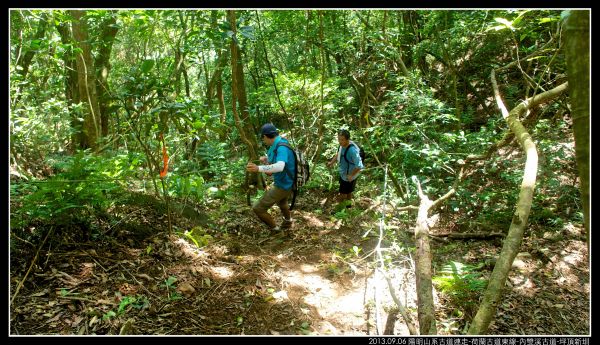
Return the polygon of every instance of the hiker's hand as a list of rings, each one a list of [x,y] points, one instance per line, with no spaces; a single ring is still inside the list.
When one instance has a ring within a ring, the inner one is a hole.
[[[266,156],[261,156],[259,159],[262,164],[267,164],[268,161]]]
[[[327,165],[330,169],[333,165],[334,163],[334,161],[329,161],[328,163],[327,161]]]
[[[246,170],[250,172],[258,172],[259,170],[257,165],[251,162],[249,162],[246,167]]]

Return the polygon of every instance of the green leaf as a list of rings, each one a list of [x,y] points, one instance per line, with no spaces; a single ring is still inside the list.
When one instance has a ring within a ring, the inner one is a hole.
[[[204,127],[205,123],[204,123],[200,121],[195,121],[193,124],[193,128],[195,129],[199,129]]]
[[[502,24],[506,27],[512,30],[514,30],[513,25],[513,23],[504,18],[494,18],[494,20]]]
[[[241,35],[251,40],[253,40],[255,39],[254,34],[254,28],[251,26],[243,26],[245,27],[241,27],[240,30]]]
[[[35,39],[30,42],[30,48],[34,50],[36,50],[40,48],[41,46],[41,40],[39,39]]]
[[[116,316],[116,313],[114,311],[110,310],[110,311],[103,315],[102,320],[104,321],[112,317]]]
[[[165,281],[165,285],[169,287],[173,285],[177,280],[177,278],[172,276],[169,276],[167,280]]]
[[[557,18],[553,18],[545,17],[547,18],[543,18],[539,20],[539,24],[549,23],[550,22],[554,22],[558,20]]]
[[[528,10],[523,10],[525,11],[521,11],[517,17],[512,21],[512,25],[515,26],[517,26],[521,21],[524,15],[530,11]]]
[[[141,69],[143,73],[148,73],[153,67],[155,62],[153,61],[155,60],[148,59],[146,60],[144,60],[141,66]]]

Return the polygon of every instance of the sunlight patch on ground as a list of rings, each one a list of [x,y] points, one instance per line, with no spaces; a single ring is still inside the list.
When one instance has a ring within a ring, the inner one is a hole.
[[[214,273],[217,278],[223,279],[227,279],[233,276],[235,274],[234,273],[231,269],[227,267],[218,266],[216,267],[211,267],[210,270]]]
[[[573,237],[581,236],[585,236],[585,231],[584,227],[580,226],[576,226],[570,222],[564,225],[562,230],[568,234]]]
[[[304,214],[303,213],[302,218],[307,221],[309,227],[323,227],[325,226],[324,222],[319,219],[313,215],[309,214]]]
[[[193,244],[182,238],[178,238],[173,242],[176,244],[183,254],[189,257],[195,258],[202,257],[206,257],[209,255],[208,254]]]
[[[522,295],[529,297],[534,297],[539,290],[529,276],[521,274],[517,274],[509,277],[510,282],[512,285],[514,291]]]
[[[552,262],[551,267],[557,277],[554,281],[559,285],[568,287],[571,290],[575,290],[582,293],[590,293],[589,275],[589,271],[582,271],[576,267],[589,267],[589,263],[586,261],[588,257],[585,253],[587,253],[587,246],[585,242],[581,241],[571,241],[566,246],[559,254],[553,255],[550,259]],[[579,277],[583,275],[588,278],[584,281]]]
[[[307,273],[313,273],[318,271],[318,269],[316,266],[307,264],[301,264],[300,267],[301,271]]]
[[[513,287],[514,291],[520,294],[528,297],[532,297],[537,293],[539,289],[531,279],[532,275],[538,268],[536,264],[532,259],[531,254],[526,252],[522,252],[517,255],[512,264],[512,269],[509,276],[509,280]]]
[[[318,267],[313,265],[301,264],[300,270],[288,271],[282,278],[288,285],[296,287],[303,291],[302,302],[314,308],[321,319],[320,321],[311,325],[313,330],[317,334],[341,334],[339,329],[347,330],[352,329],[356,330],[356,334],[365,334],[361,330],[365,324],[364,315],[365,315],[363,298],[364,292],[361,288],[361,284],[357,284],[356,288],[352,287],[348,288],[340,287],[339,284],[321,276]]]
[[[291,271],[281,278],[289,284],[300,288],[305,292],[302,301],[315,309],[321,320],[311,325],[313,330],[317,334],[337,335],[342,334],[364,334],[366,318],[371,318],[374,311],[375,299],[377,301],[380,323],[384,326],[389,308],[395,305],[389,292],[387,282],[381,274],[374,274],[369,276],[366,288],[364,284],[364,278],[358,275],[344,274],[325,278],[321,269],[319,274],[319,267],[314,265],[301,264],[299,270]],[[417,299],[413,276],[406,268],[397,267],[388,272],[397,296],[407,308],[415,308]],[[405,325],[400,321],[397,327],[397,332],[408,334]],[[438,298],[434,290],[434,300]]]

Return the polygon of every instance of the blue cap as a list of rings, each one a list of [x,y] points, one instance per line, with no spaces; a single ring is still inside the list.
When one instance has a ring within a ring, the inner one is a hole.
[[[278,131],[276,127],[272,124],[271,123],[267,123],[262,126],[260,131],[261,135],[278,135]]]

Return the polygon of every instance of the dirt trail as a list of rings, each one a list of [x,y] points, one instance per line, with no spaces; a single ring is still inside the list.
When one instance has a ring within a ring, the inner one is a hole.
[[[119,211],[130,216],[113,229],[112,236],[86,243],[62,240],[45,250],[34,271],[26,281],[11,310],[10,334],[185,334],[189,335],[250,334],[283,335],[363,335],[384,333],[389,312],[394,305],[384,278],[377,269],[379,262],[373,250],[379,241],[376,215],[360,211],[368,209],[370,200],[361,200],[355,207],[354,214],[341,220],[331,216],[331,210],[321,205],[321,197],[303,198],[303,206],[293,211],[294,223],[292,232],[287,236],[268,234],[246,205],[226,206],[217,203],[204,209],[203,213],[220,212],[208,223],[205,217],[191,217],[182,213],[174,216],[174,226],[181,231],[195,229],[188,240],[184,235],[168,235],[163,231],[148,231],[147,223],[156,229],[166,229],[166,219],[160,210],[146,205],[130,205]],[[589,334],[589,272],[586,249],[579,229],[573,228],[558,239],[532,237],[526,240],[507,284],[508,288],[496,321],[490,328],[490,334]],[[389,222],[397,229],[393,240],[384,240],[382,245],[389,254],[386,259],[395,293],[416,320],[416,301],[411,253],[412,235],[405,230],[411,225]],[[485,257],[496,256],[501,246],[495,241],[463,241],[444,243],[433,241],[434,266],[438,267],[450,260],[480,261]],[[434,291],[439,334],[459,334],[464,331],[466,312],[455,305],[449,295]],[[11,251],[11,292],[23,276],[31,258]],[[408,335],[408,329],[399,315],[392,328],[395,335]]]

